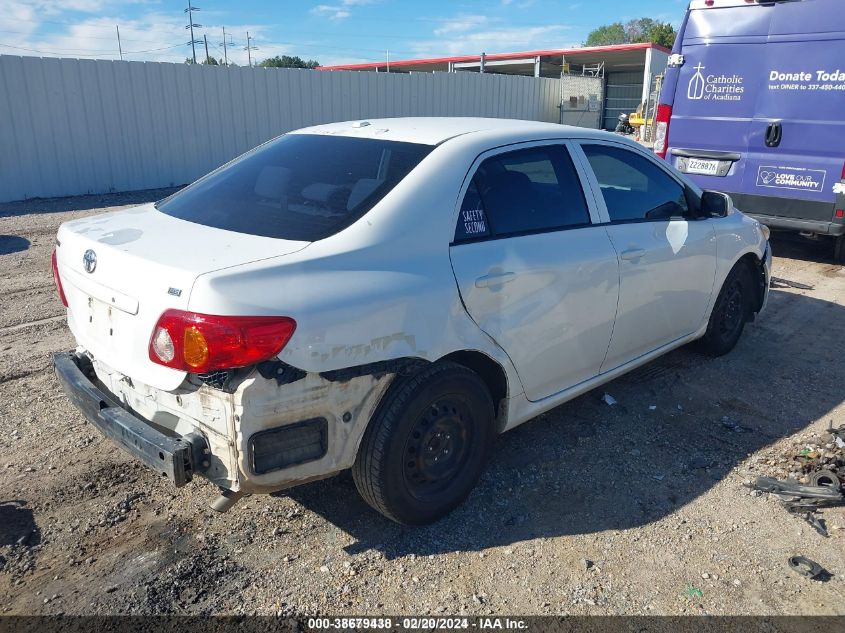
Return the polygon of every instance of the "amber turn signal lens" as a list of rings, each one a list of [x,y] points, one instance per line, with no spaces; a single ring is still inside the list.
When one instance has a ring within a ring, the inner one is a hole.
[[[195,327],[190,327],[185,330],[183,353],[183,357],[186,364],[193,368],[203,367],[208,361],[209,353],[207,341],[203,334]]]

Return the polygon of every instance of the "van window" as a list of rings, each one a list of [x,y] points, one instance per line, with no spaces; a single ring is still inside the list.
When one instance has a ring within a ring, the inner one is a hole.
[[[473,178],[473,186],[468,191],[461,210],[473,207],[473,196],[478,196],[491,232],[496,236],[502,236],[556,229],[589,224],[589,214],[578,176],[567,150],[561,146],[544,146],[505,153],[486,159],[479,167]],[[456,242],[461,235],[461,226],[456,232]]]
[[[684,188],[651,160],[627,149],[605,145],[584,144],[583,149],[597,179],[612,222],[644,220],[660,220],[687,215],[689,210]]]
[[[433,146],[380,140],[320,135],[295,134],[283,136],[251,151],[155,205],[161,213],[207,226],[253,235],[293,240],[315,241],[337,233],[365,214],[404,178],[432,150]]]

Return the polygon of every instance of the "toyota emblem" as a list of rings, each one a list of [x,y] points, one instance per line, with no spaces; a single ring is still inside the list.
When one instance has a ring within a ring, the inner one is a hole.
[[[83,258],[83,262],[84,268],[88,273],[92,273],[95,271],[97,264],[97,258],[96,254],[91,248],[85,251]]]

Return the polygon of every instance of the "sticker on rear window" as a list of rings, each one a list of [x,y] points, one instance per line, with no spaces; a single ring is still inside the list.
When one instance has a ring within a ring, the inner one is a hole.
[[[825,170],[819,170],[791,167],[760,166],[758,170],[757,187],[765,187],[817,192],[823,192],[826,174]]]
[[[487,230],[484,212],[480,209],[473,209],[469,210],[462,210],[461,213],[462,219],[464,223],[464,231],[467,236],[473,236],[486,234]]]

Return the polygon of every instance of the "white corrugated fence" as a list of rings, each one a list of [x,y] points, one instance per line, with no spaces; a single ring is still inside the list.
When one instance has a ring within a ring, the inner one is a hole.
[[[405,74],[202,66],[168,63],[42,58],[0,55],[0,184],[0,202],[33,198],[147,189],[185,184],[258,144],[291,129],[333,121],[394,116],[483,116],[560,122],[561,83],[559,79],[467,73],[423,73]]]

